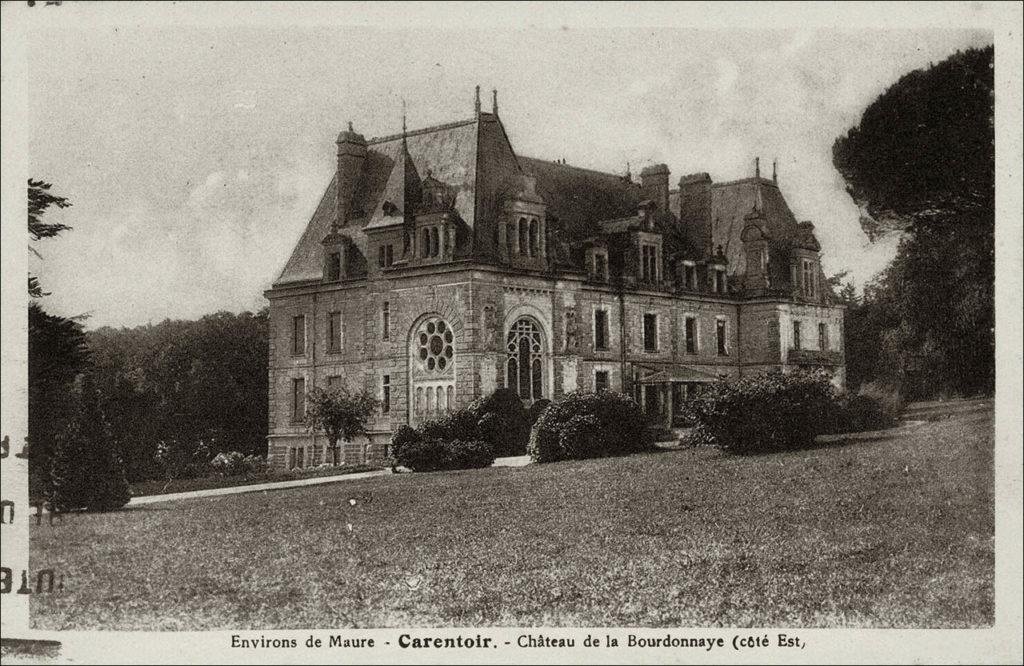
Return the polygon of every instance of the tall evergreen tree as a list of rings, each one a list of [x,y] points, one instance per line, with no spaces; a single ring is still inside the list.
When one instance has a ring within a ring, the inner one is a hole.
[[[897,379],[912,398],[943,393],[975,394],[994,390],[994,52],[992,47],[960,52],[938,64],[905,75],[866,109],[859,124],[833,144],[833,162],[846,181],[848,191],[864,212],[862,223],[870,238],[890,233],[904,234],[894,261],[867,289],[858,316],[865,315],[863,330],[848,330],[848,351],[859,344],[877,351],[878,362],[872,371]],[[871,339],[856,341],[854,335],[871,335]]]

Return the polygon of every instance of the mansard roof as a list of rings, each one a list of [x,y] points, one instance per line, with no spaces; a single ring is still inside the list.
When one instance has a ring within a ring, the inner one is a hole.
[[[463,221],[472,226],[475,216],[475,198],[477,167],[477,120],[466,120],[408,132],[405,136],[409,166],[418,174],[426,174],[429,168],[433,177],[443,182],[456,193],[454,207]],[[408,181],[402,133],[369,140],[362,175],[356,185],[352,202],[353,217],[341,230],[365,255],[366,249],[365,227],[389,226],[384,218],[383,201],[391,201],[403,213],[407,212],[406,192]],[[287,263],[275,283],[279,284],[321,279],[322,275],[321,241],[329,232],[336,213],[336,178],[335,174]]]

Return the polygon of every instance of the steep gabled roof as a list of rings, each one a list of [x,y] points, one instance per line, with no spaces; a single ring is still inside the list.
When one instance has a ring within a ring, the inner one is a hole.
[[[757,204],[767,229],[773,246],[788,248],[790,237],[796,232],[797,222],[776,184],[771,180],[760,178],[748,178],[740,180],[711,185],[712,253],[721,245],[731,265],[741,269],[745,266],[741,235],[745,222],[745,218]]]
[[[472,227],[475,219],[477,164],[477,122],[473,119],[407,132],[405,139],[411,164],[407,164],[403,152],[403,134],[398,134],[369,140],[362,174],[355,188],[352,205],[353,217],[340,233],[349,237],[361,252],[366,253],[365,226],[382,224],[382,203],[392,197],[400,199],[392,202],[404,213],[404,196],[408,181],[408,167],[412,167],[416,173],[425,175],[429,169],[434,177],[449,186],[456,195],[455,209],[466,224]],[[336,209],[336,174],[325,191],[318,206],[275,285],[321,279],[322,274],[321,240],[329,233]]]

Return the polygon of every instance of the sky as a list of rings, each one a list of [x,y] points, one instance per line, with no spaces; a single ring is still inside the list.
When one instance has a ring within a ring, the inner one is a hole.
[[[486,111],[492,87],[498,89],[500,115],[518,154],[620,173],[663,161],[671,168],[673,184],[683,174],[707,170],[716,182],[751,176],[756,155],[766,172],[777,158],[780,187],[798,219],[815,222],[827,275],[846,269],[859,285],[883,268],[895,252],[895,238],[871,244],[859,226],[859,215],[830,159],[833,140],[857,123],[864,108],[902,75],[964,49],[992,44],[992,33],[975,30],[886,30],[500,29],[385,29],[374,27],[261,26],[153,27],[127,23],[86,29],[60,27],[34,33],[30,48],[28,163],[32,177],[48,181],[74,205],[46,216],[74,227],[57,238],[32,244],[43,258],[30,257],[29,266],[50,293],[43,301],[46,310],[68,316],[88,314],[87,327],[138,325],[226,310],[255,310],[266,304],[263,293],[280,272],[330,180],[335,163],[334,138],[349,120],[367,138],[400,131],[403,98],[411,129],[472,117],[474,85],[482,85]]]

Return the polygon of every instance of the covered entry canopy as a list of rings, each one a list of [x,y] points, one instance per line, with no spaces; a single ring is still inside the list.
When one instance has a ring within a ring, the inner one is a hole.
[[[639,383],[645,385],[683,383],[704,383],[721,381],[718,376],[698,370],[688,366],[679,364],[672,364],[661,368],[653,373],[639,379]]]

